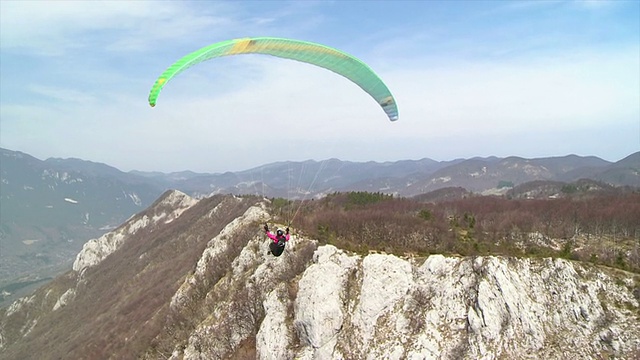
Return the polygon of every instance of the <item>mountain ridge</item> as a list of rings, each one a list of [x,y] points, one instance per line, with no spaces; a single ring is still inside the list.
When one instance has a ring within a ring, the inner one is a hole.
[[[627,272],[564,259],[497,256],[396,255],[372,252],[360,254],[346,251],[296,231],[280,259],[267,255],[268,242],[261,228],[264,221],[278,221],[271,201],[251,196],[218,195],[198,200],[178,191],[168,191],[149,207],[97,241],[87,244],[77,257],[75,268],[25,298],[0,311],[0,355],[7,359],[105,358],[178,359],[220,358],[294,359],[371,358],[436,358],[487,359],[534,357],[558,359],[607,357],[632,358],[640,352],[639,300],[640,276]],[[93,255],[105,249],[99,259]]]

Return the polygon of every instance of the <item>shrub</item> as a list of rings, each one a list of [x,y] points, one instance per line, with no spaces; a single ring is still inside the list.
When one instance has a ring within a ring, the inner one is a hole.
[[[421,219],[428,221],[431,220],[433,216],[432,212],[428,209],[421,209],[418,215]]]

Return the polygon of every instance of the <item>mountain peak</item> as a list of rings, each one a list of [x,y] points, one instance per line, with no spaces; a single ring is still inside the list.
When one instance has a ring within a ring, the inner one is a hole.
[[[183,213],[191,207],[195,205],[198,201],[179,191],[175,190],[171,190],[164,193],[156,202],[143,212],[136,215],[117,229],[102,236],[96,239],[92,239],[85,243],[81,252],[77,255],[72,267],[75,272],[82,272],[85,268],[97,265],[108,256],[120,248],[124,242],[130,235],[134,235],[141,230],[160,223],[168,224],[176,219]]]

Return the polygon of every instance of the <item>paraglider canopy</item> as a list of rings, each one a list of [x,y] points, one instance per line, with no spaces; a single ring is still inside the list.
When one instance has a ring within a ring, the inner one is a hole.
[[[355,83],[371,96],[383,109],[391,121],[398,120],[398,109],[394,98],[385,83],[365,63],[351,55],[330,47],[315,43],[291,39],[267,37],[255,37],[229,40],[220,42],[204,47],[185,56],[177,61],[163,72],[153,85],[149,97],[149,105],[155,107],[160,92],[167,82],[181,72],[192,66],[207,60],[224,56],[247,54],[264,54],[304,62],[325,68],[345,77]]]

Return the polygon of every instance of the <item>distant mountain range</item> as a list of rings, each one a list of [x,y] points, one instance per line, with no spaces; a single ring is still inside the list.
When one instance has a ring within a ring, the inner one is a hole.
[[[375,162],[358,163],[333,159],[323,161],[283,162],[274,163],[243,171],[218,174],[201,174],[185,172],[167,174],[136,172],[132,173],[146,178],[160,187],[177,189],[192,195],[205,195],[222,193],[251,194],[294,199],[320,197],[327,193],[345,191],[361,191],[382,192],[399,196],[409,197],[448,187],[461,187],[473,192],[488,194],[532,181],[541,180],[571,182],[586,178],[616,186],[640,187],[640,151],[617,162],[612,163],[596,157],[582,157],[575,155],[548,158],[528,159],[518,157],[461,159],[438,162],[430,159],[412,160],[379,163]]]
[[[208,196],[214,194],[247,194],[294,199],[318,198],[332,192],[353,191],[381,192],[398,196],[410,197],[445,188],[460,188],[464,191],[482,194],[505,194],[514,187],[534,181],[547,181],[569,183],[585,178],[615,186],[640,187],[640,151],[614,163],[595,157],[570,156],[533,159],[514,157],[500,158],[494,157],[435,161],[430,159],[360,163],[330,159],[322,161],[278,162],[243,171],[218,174],[204,174],[187,171],[167,174],[158,172],[122,171],[108,165],[77,159],[49,159],[42,161],[22,152],[0,149],[0,285],[19,280],[25,282],[36,281],[70,265],[71,260],[86,241],[120,225],[132,215],[148,207],[167,189],[175,189],[196,197]]]

